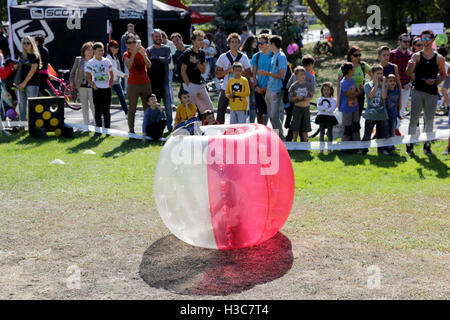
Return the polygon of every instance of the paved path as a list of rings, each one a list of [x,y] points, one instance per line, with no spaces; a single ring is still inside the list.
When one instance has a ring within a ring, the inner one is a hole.
[[[111,128],[123,131],[128,132],[128,126],[126,117],[123,111],[118,109],[112,109],[111,114]],[[65,108],[65,114],[66,122],[70,122],[78,124],[83,124],[83,121],[81,111],[75,111],[71,109]],[[434,121],[435,123],[435,130],[444,129],[448,128],[448,116],[436,116]],[[143,112],[142,110],[138,110],[136,114],[135,123],[135,132],[140,134],[142,132]],[[409,116],[402,121],[400,128],[400,132],[404,135],[406,135],[408,131],[409,120]],[[314,132],[318,129],[318,125],[314,123],[315,116],[315,112],[312,112],[311,120],[312,132]],[[362,126],[361,131],[361,138],[364,133],[364,121],[361,121]],[[225,123],[229,124],[229,114],[227,113],[225,117]],[[421,117],[420,124],[420,128],[423,128],[423,117]],[[91,120],[91,125],[94,125],[93,117]],[[270,120],[267,126],[271,127]],[[175,111],[173,114],[173,118],[175,118]]]

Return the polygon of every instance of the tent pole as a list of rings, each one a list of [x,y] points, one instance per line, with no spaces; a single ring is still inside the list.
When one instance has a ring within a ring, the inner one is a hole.
[[[152,39],[152,32],[154,28],[154,24],[153,7],[153,0],[147,0],[147,29],[148,47],[149,47],[153,44]]]
[[[14,31],[12,27],[12,23],[10,7],[13,6],[17,6],[17,0],[8,0],[7,5],[8,12],[9,28],[8,33],[8,38],[10,53],[12,59],[15,59],[14,45],[13,38],[14,34],[13,33]],[[18,49],[21,50],[21,48]]]

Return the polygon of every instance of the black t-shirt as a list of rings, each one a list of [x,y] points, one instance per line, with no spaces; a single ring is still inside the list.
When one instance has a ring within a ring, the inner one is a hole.
[[[192,48],[189,48],[184,51],[182,63],[187,65],[187,69],[186,72],[190,82],[194,83],[195,84],[201,84],[203,81],[200,70],[195,66],[197,65],[191,62],[190,61],[190,56],[194,56],[199,63],[202,64],[205,62],[205,55],[204,51],[194,52]]]
[[[31,65],[35,63],[39,65],[39,58],[38,58],[33,54],[28,54],[28,58],[26,60],[23,56],[23,54],[22,53],[20,57],[20,61],[22,64],[21,73],[20,78],[22,83],[26,78],[28,74],[31,69]],[[38,70],[36,70],[32,77],[27,84],[28,85],[34,85],[38,86],[39,84]]]
[[[38,48],[42,62],[42,66],[41,70],[47,70],[48,68],[48,58],[49,54],[48,49],[42,46],[39,46]]]

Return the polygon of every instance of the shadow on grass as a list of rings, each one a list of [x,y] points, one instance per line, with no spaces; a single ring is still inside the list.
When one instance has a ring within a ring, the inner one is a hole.
[[[112,150],[104,153],[102,157],[110,158],[108,157],[117,158],[127,154],[136,149],[140,149],[155,146],[160,146],[164,144],[164,142],[160,141],[152,141],[142,142],[142,140],[136,139],[129,139],[125,140],[118,146]]]
[[[153,243],[145,252],[141,261],[139,273],[142,279],[152,288],[162,288],[178,294],[189,295],[205,295],[224,296],[241,292],[282,277],[291,269],[293,262],[292,246],[290,240],[278,232],[274,237],[256,246],[234,250],[226,250],[222,251],[195,247],[185,243],[172,235],[167,236]]]
[[[82,142],[74,147],[68,148],[68,152],[71,153],[77,153],[81,151],[90,149],[94,148],[99,145],[99,144],[105,140],[105,136],[99,137],[92,136],[87,140]],[[89,132],[88,133],[80,135],[81,136],[89,136]]]
[[[300,162],[311,161],[315,158],[311,155],[311,151],[288,151],[291,159],[292,160],[296,162]]]
[[[340,160],[346,165],[351,166],[360,165],[364,165],[366,159],[370,160],[370,164],[382,168],[390,168],[397,167],[401,163],[403,163],[407,161],[406,157],[399,155],[395,156],[376,154],[368,154],[364,155],[350,152],[340,152],[338,151],[337,155]]]
[[[425,168],[429,170],[432,170],[436,172],[438,178],[443,179],[445,179],[449,177],[449,167],[443,162],[438,158],[434,154],[425,158],[420,158],[416,155],[414,154],[410,157],[413,159],[418,163]],[[418,173],[421,179],[425,179],[425,178],[421,169],[419,170],[418,168]]]
[[[7,131],[11,134],[9,136],[5,136],[0,133],[0,143],[11,143],[16,141],[21,138],[21,135],[15,132]]]

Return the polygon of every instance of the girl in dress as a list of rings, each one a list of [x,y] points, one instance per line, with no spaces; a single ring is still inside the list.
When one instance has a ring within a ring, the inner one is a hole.
[[[314,122],[319,125],[320,135],[320,141],[323,142],[324,140],[325,130],[327,131],[328,141],[329,142],[333,141],[333,136],[332,132],[333,130],[333,126],[339,124],[334,114],[336,107],[336,101],[333,97],[334,93],[334,90],[331,82],[324,82],[321,87],[321,96],[317,102],[318,113]]]

